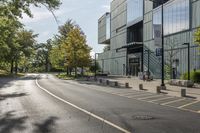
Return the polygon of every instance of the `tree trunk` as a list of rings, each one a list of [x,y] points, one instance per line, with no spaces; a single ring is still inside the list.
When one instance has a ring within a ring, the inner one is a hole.
[[[69,75],[69,67],[67,65],[67,75]]]
[[[18,63],[16,59],[15,64],[15,74],[19,73],[18,72]]]
[[[11,63],[10,73],[13,74],[13,72],[14,62],[12,58]]]
[[[82,66],[81,71],[82,78],[84,75],[84,71],[83,73],[84,69]]]

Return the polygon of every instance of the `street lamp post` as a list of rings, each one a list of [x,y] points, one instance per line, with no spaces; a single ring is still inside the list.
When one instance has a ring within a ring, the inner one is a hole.
[[[162,42],[162,48],[160,49],[162,49],[161,53],[162,59],[161,57],[162,61],[162,67],[161,78],[162,76],[161,81],[161,85],[162,89],[167,89],[165,88],[164,77],[164,24],[163,26],[164,22],[164,17],[163,16],[164,12],[163,14],[164,10],[163,5],[164,4],[164,0],[160,0],[159,1],[153,0],[149,0],[152,1],[154,3],[160,3],[160,1],[161,1],[161,23],[162,27],[161,25],[162,31],[161,32],[162,36],[161,34]]]
[[[150,77],[150,50],[149,49],[144,51],[147,52],[148,56],[148,72],[147,70],[148,74],[148,81]]]
[[[164,24],[163,26],[164,22],[164,19],[163,14],[164,14],[163,10],[164,12],[163,7],[163,3],[164,5],[163,1],[164,0],[160,1],[162,2],[162,18],[161,16],[162,20],[162,81],[161,86],[165,87],[163,86],[165,86],[164,79]]]
[[[97,76],[96,70],[97,72],[97,66],[96,57],[97,53],[95,53],[95,81],[96,79],[96,74]]]
[[[182,45],[187,45],[188,51],[188,82],[190,79],[190,43],[185,43]]]

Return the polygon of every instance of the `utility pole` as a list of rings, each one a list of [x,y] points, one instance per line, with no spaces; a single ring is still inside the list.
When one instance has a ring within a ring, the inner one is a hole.
[[[188,51],[188,82],[190,79],[190,43],[185,43],[182,45],[187,45]]]

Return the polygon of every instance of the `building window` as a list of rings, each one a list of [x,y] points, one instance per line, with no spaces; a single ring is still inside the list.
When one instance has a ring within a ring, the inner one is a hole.
[[[111,22],[110,20],[111,18],[110,19],[110,14],[109,12],[106,16],[106,40],[110,39],[110,37],[111,31],[110,33],[111,29],[110,31],[111,25],[110,21]]]
[[[189,0],[175,0],[171,2],[164,5],[164,35],[166,35],[182,31],[189,29]]]
[[[164,7],[164,15],[163,13],[164,19],[164,35],[167,35],[175,33],[189,29],[189,0],[175,0],[165,4]],[[154,9],[153,14],[153,24],[161,24],[162,22],[162,20],[161,6]]]
[[[137,22],[143,18],[143,0],[127,0],[127,24],[131,23],[135,21],[137,21]]]

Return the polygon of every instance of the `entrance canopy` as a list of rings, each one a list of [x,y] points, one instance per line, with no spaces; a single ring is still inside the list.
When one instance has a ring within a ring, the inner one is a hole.
[[[121,48],[116,49],[116,53],[117,52],[122,49],[127,49],[128,54],[134,53],[143,52],[143,42],[134,42],[130,43],[125,46],[119,47]]]

